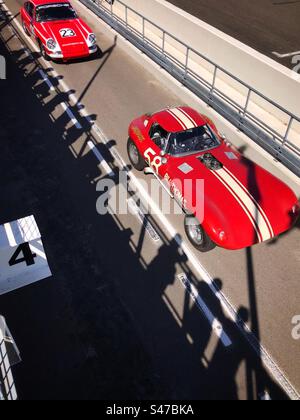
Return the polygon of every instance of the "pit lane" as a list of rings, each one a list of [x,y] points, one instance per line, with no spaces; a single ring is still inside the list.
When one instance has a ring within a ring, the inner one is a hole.
[[[259,316],[259,328],[261,340],[288,375],[293,377],[293,382],[297,383],[298,379],[289,358],[296,355],[298,350],[297,343],[293,342],[290,336],[290,320],[299,306],[299,301],[293,290],[297,290],[295,273],[299,272],[299,259],[297,259],[297,230],[278,240],[274,245],[265,244],[246,252],[230,253],[219,249],[209,255],[196,255],[204,267],[209,270],[212,278],[222,279],[224,291],[236,307],[244,306],[253,308],[253,294],[250,300],[248,287],[253,286],[250,295],[254,292],[254,282],[256,287],[257,299],[255,311]],[[99,26],[94,18],[88,18],[93,28],[101,27],[97,34],[103,50],[108,52],[99,59],[65,65],[53,64],[56,71],[63,78],[64,82],[74,90],[79,102],[83,102],[87,110],[97,113],[97,122],[105,132],[109,134],[108,138],[116,141],[119,154],[127,161],[126,152],[126,137],[128,122],[146,110],[154,110],[170,104],[181,104],[180,99],[172,94],[132,59],[126,55],[126,51],[115,43],[114,36],[104,25]],[[175,301],[175,312],[182,310],[182,285],[176,280],[166,299]],[[142,311],[142,306],[133,299],[127,283],[120,289],[131,310],[139,317]],[[147,238],[142,248],[142,257],[149,263],[159,250]],[[121,222],[134,231],[135,246],[139,246],[140,236],[140,224],[130,217]],[[168,217],[170,225],[184,237],[182,218]],[[87,154],[83,139],[79,138],[73,145],[73,152],[83,149],[83,155]],[[279,280],[284,281],[287,277],[290,282],[284,290],[277,288]],[[19,5],[14,2],[7,2],[13,14],[17,13]],[[148,318],[140,321],[144,332],[148,326]],[[181,271],[177,266],[174,280]],[[143,296],[145,292],[139,288],[139,295]],[[286,352],[287,345],[289,349],[289,357]],[[196,269],[190,266],[191,273]],[[125,264],[124,270],[130,270]],[[160,227],[164,233],[164,225]],[[273,314],[276,306],[277,312]],[[283,264],[278,264],[279,259]],[[115,261],[111,260],[111,266]]]

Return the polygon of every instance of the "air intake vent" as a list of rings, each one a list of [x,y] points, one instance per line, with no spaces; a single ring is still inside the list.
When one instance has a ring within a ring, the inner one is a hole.
[[[206,153],[198,158],[208,169],[215,171],[223,168],[223,164],[219,161],[210,153]]]

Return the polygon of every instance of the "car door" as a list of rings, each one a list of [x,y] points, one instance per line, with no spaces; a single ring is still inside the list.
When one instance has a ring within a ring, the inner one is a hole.
[[[30,2],[26,2],[24,6],[23,20],[27,30],[30,34],[33,34],[34,32],[34,17],[35,9],[33,3],[29,1]]]

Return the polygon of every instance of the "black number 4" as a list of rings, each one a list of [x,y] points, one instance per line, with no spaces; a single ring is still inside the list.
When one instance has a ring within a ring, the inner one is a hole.
[[[35,264],[34,258],[38,257],[37,256],[36,254],[32,253],[29,243],[26,243],[19,245],[17,249],[9,261],[9,266],[13,266],[24,262],[26,262],[27,267]],[[22,252],[23,256],[24,257],[19,257]]]

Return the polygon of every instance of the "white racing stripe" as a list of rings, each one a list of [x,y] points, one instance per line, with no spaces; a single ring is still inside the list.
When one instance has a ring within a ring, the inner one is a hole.
[[[187,128],[181,120],[174,114],[173,113],[170,109],[165,110],[179,123],[180,126],[181,124],[182,129],[184,130],[188,129]]]
[[[186,116],[184,112],[178,108],[175,108],[168,110],[177,117],[183,124],[186,128],[187,129],[191,129],[196,127],[196,125],[192,122],[190,118]]]
[[[47,37],[46,39],[43,35],[39,30],[35,28],[35,32],[42,38],[43,38],[44,42],[47,42]]]
[[[246,192],[245,190],[235,178],[223,168],[217,171],[211,171],[223,184],[239,203],[247,215],[252,224],[253,224],[261,242],[266,241],[272,238],[272,233],[269,228],[270,223],[267,223],[265,219],[265,214],[261,212],[261,207],[257,203],[255,199],[251,196],[250,192]]]
[[[185,116],[186,114],[186,117],[190,119],[190,120],[194,126],[194,128],[198,127],[198,125],[195,121],[184,109],[180,108],[179,109]]]
[[[217,172],[213,172],[213,173],[215,176],[224,186],[233,196],[240,205],[248,217],[256,233],[258,241],[261,242],[262,242],[262,237],[259,230],[257,225],[251,214],[245,204],[240,198],[230,187],[218,174]]]
[[[213,279],[191,250],[189,246],[179,238],[176,230],[169,221],[152,199],[134,174],[130,173],[131,180],[138,190],[140,194],[149,204],[154,211],[158,210],[157,217],[167,233],[172,237],[183,251],[202,280],[206,282],[214,294],[219,300],[225,311],[232,320],[236,323],[236,310],[225,295],[214,286]],[[246,324],[240,320],[236,325],[242,334],[261,359],[264,366],[270,373],[273,377],[280,385],[291,399],[296,400],[300,400],[300,395],[282,371],[263,346],[259,343],[254,335]],[[103,144],[107,144],[109,140],[100,127],[94,124],[91,129]],[[119,163],[121,167],[126,167],[126,163],[117,151],[115,147],[112,147],[111,152]],[[71,91],[64,81],[60,80],[56,71],[52,71],[53,77],[57,77],[58,82],[65,92]],[[22,34],[22,27],[16,19],[12,20]],[[70,98],[74,105],[78,103],[76,96],[72,94]],[[84,8],[91,17],[95,18],[95,15],[88,9]],[[81,115],[88,117],[87,109],[81,111]],[[31,44],[36,51],[38,51],[31,39],[26,40]],[[2,3],[3,7],[9,12],[9,10],[6,5]],[[49,65],[42,59],[41,59],[45,66]]]
[[[237,179],[235,175],[230,172],[226,167],[225,169],[230,175],[244,190],[250,197],[259,209],[265,220],[268,226],[271,236],[272,237],[274,237],[275,236],[272,225],[271,224],[265,212],[261,206],[257,201],[246,188],[241,182],[241,181]]]

